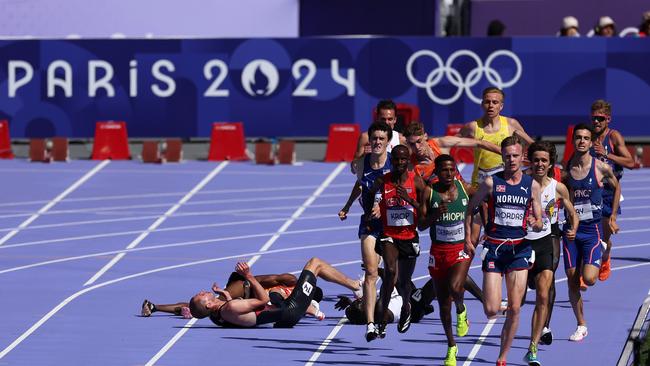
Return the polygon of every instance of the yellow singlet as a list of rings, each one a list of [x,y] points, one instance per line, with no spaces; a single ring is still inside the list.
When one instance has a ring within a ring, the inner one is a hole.
[[[477,185],[487,176],[488,176],[503,170],[503,163],[501,155],[482,149],[476,148],[474,152],[474,168],[472,178],[472,184]],[[491,142],[499,146],[504,139],[511,135],[507,118],[503,116],[499,116],[500,126],[499,131],[489,134],[484,132],[485,125],[481,119],[477,120],[477,124],[474,138],[478,140],[483,140]]]

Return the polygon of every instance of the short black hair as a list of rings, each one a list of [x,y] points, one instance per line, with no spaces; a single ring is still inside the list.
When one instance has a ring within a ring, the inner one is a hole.
[[[437,172],[445,161],[452,161],[455,167],[456,163],[454,159],[451,155],[447,154],[442,154],[435,158],[434,163],[435,169]]]
[[[375,130],[376,131],[383,131],[387,133],[387,138],[389,142],[392,138],[392,133],[393,133],[391,128],[386,122],[382,121],[377,121],[373,123],[369,126],[368,132],[368,136],[369,140]]]
[[[539,151],[546,151],[549,155],[549,164],[551,168],[548,173],[549,177],[553,177],[553,166],[555,165],[557,158],[557,154],[555,146],[553,143],[546,141],[536,141],[528,147],[527,153],[528,159],[532,161],[533,153]]]
[[[573,136],[571,137],[575,138],[576,135],[576,131],[581,130],[587,130],[589,131],[592,138],[593,138],[594,134],[594,130],[592,125],[587,124],[583,123],[580,123],[575,126],[573,130]]]
[[[392,100],[388,99],[384,99],[386,100],[381,100],[377,103],[376,108],[376,112],[378,116],[380,112],[380,110],[385,109],[393,110],[396,114],[397,110],[397,106]]]

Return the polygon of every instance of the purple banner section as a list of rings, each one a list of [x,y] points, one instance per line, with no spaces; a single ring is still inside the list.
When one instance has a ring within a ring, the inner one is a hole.
[[[505,90],[506,97],[503,115],[517,117],[532,135],[565,135],[567,125],[587,121],[591,102],[602,97],[613,104],[613,126],[627,135],[648,136],[650,81],[650,42],[640,38],[588,39],[549,38],[445,39],[415,37],[410,38],[387,38],[146,40],[0,41],[0,119],[8,119],[12,138],[61,136],[93,137],[96,121],[113,120],[126,121],[130,137],[208,137],[213,122],[243,122],[246,135],[271,137],[327,136],[329,124],[358,122],[364,130],[370,123],[372,109],[379,99],[387,98],[419,106],[421,120],[433,135],[443,134],[448,123],[461,123],[480,117],[481,90],[494,85]]]
[[[650,9],[650,2],[646,0],[573,0],[569,1],[551,0],[472,0],[471,5],[471,36],[486,36],[488,24],[493,20],[499,19],[506,25],[505,36],[549,36],[556,35],[562,24],[562,19],[566,16],[575,16],[579,22],[579,33],[585,37],[595,27],[600,17],[609,16],[613,19],[619,32],[627,28],[638,28],[642,21],[642,14]]]
[[[39,0],[1,0],[0,7],[2,18],[0,25],[0,37],[73,38],[102,38],[117,37],[140,38],[162,38],[166,37],[203,38],[298,37],[299,4],[297,0],[186,0],[182,1],[168,0],[115,0],[109,1],[87,0],[69,0],[61,1]]]

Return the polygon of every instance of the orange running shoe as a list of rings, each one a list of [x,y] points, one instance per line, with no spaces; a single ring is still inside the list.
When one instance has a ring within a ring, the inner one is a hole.
[[[585,291],[588,289],[588,286],[585,284],[583,279],[581,275],[580,280],[580,290],[584,292]]]
[[[605,261],[603,261],[599,271],[599,279],[600,281],[604,281],[608,279],[610,277],[611,273],[611,256]]]

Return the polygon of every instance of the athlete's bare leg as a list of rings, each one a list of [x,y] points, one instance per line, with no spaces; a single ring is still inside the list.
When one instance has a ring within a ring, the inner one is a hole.
[[[520,313],[520,301],[526,288],[526,285],[528,270],[516,270],[505,275],[506,279],[506,284],[508,299],[508,306],[506,318],[501,334],[501,346],[498,360],[505,360],[510,349],[518,328]]]

